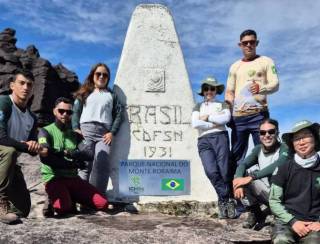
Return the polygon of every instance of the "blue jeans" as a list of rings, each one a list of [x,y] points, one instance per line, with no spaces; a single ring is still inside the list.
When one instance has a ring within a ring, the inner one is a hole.
[[[215,189],[218,196],[218,201],[227,201],[231,195],[231,178],[230,171],[229,148],[229,140],[228,135],[226,131],[222,132],[211,133],[203,136],[198,139],[198,149],[201,160],[206,174],[211,183]]]
[[[232,143],[231,154],[232,160],[234,164],[234,172],[237,166],[242,162],[246,155],[248,147],[248,143],[250,134],[251,134],[253,139],[254,145],[260,144],[259,131],[259,127],[261,123],[264,119],[269,117],[269,112],[261,112],[256,114],[245,116],[233,117],[232,131],[231,138],[231,145]]]

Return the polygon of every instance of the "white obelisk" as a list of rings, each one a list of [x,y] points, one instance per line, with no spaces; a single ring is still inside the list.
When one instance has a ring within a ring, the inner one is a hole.
[[[120,160],[135,159],[185,159],[190,160],[191,180],[191,195],[164,197],[149,197],[143,196],[136,199],[141,203],[149,202],[190,200],[207,201],[213,201],[217,199],[216,195],[204,172],[197,150],[197,131],[191,127],[191,116],[194,105],[194,100],[183,56],[171,14],[165,6],[156,4],[144,4],[136,7],[131,19],[127,33],[121,57],[115,80],[115,89],[122,103],[126,105],[125,119],[114,141],[111,158],[112,164],[111,174],[113,189],[109,194],[110,198],[124,200],[118,195],[118,165]]]

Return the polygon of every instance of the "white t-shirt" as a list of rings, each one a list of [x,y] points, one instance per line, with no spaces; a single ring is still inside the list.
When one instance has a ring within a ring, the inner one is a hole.
[[[82,113],[80,119],[80,124],[88,122],[98,122],[107,125],[107,127],[111,127],[112,123],[113,98],[111,94],[111,93],[106,90],[101,90],[103,91],[94,91],[87,97],[85,105],[83,107]]]

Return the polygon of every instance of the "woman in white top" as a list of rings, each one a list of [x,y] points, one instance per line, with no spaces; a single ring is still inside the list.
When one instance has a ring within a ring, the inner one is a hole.
[[[198,94],[204,98],[203,102],[197,104],[194,109],[192,115],[192,124],[193,128],[197,128],[199,132],[198,145],[198,150],[206,174],[213,186],[218,196],[219,218],[236,218],[235,207],[235,203],[232,197],[232,189],[231,185],[232,177],[230,174],[229,151],[229,141],[228,134],[226,130],[225,124],[229,122],[231,116],[229,108],[226,103],[216,100],[216,94],[222,94],[224,90],[224,84],[218,84],[216,79],[212,77],[209,77],[202,81],[201,90]]]
[[[108,160],[110,152],[110,147],[113,140],[113,136],[117,133],[122,120],[121,116],[122,110],[122,106],[119,102],[115,94],[107,87],[110,79],[110,71],[107,65],[103,63],[98,63],[92,67],[89,74],[80,89],[76,92],[73,110],[72,125],[73,129],[83,135],[87,147],[94,152],[94,160],[88,164],[87,169],[80,171],[79,174],[82,179],[87,180],[105,195],[107,185],[109,176],[109,165]]]

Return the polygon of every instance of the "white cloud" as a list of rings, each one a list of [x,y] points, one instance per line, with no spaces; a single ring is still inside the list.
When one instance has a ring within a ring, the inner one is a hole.
[[[74,41],[78,41],[98,43],[103,43],[110,46],[120,42],[125,34],[125,24],[130,17],[130,12],[126,13],[126,8],[119,8],[116,3],[112,5],[107,2],[87,1],[66,1],[54,0],[49,5],[47,1],[0,1],[0,4],[4,5],[9,10],[4,16],[26,27],[33,28],[46,35],[59,36]],[[19,15],[19,20],[15,18]],[[122,34],[116,35],[117,32]],[[126,16],[125,21],[123,16]]]
[[[200,79],[208,74],[216,74],[223,79],[227,74],[229,65],[242,55],[237,46],[240,32],[248,28],[256,29],[261,42],[258,48],[259,53],[273,58],[278,68],[281,82],[280,91],[271,97],[271,102],[278,106],[295,103],[320,103],[320,89],[318,89],[318,83],[320,60],[320,17],[319,12],[320,2],[309,0],[302,1],[282,0],[257,1],[253,0],[241,1],[232,0],[220,1],[213,0],[205,1],[192,0],[182,1],[166,0],[156,1],[167,5],[173,15],[189,71],[192,75],[193,87],[197,86]],[[110,49],[122,47],[132,12],[137,4],[143,1],[80,1],[62,0],[40,1],[12,1],[0,0],[0,8],[4,7],[8,11],[2,11],[2,19],[6,19],[37,31],[44,35],[53,36],[60,46],[65,42],[92,43],[105,46]],[[147,3],[156,2],[147,0]]]

